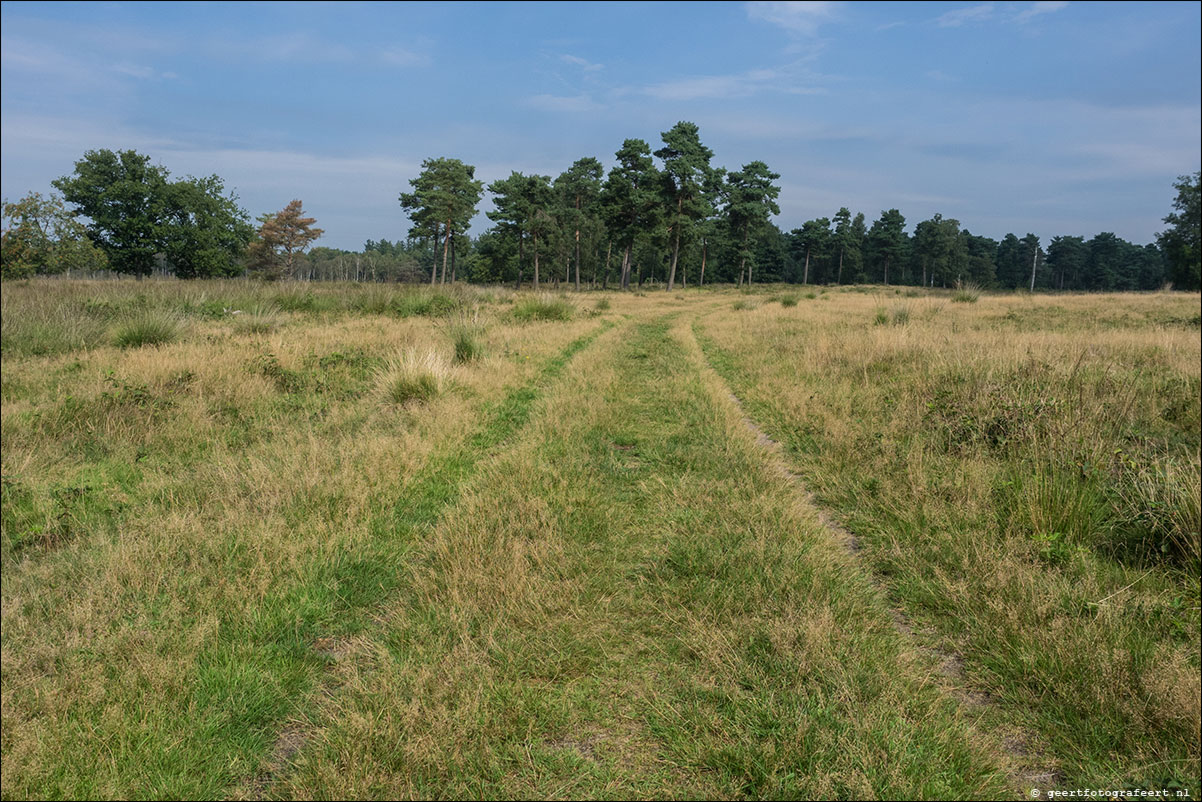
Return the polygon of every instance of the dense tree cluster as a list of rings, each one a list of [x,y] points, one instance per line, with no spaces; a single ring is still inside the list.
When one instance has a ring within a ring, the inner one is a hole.
[[[1008,234],[999,241],[972,233],[957,220],[937,214],[908,228],[899,209],[886,209],[873,221],[844,207],[785,231],[775,224],[780,176],[759,160],[732,172],[716,166],[694,123],[680,122],[661,135],[663,146],[654,150],[644,139],[626,139],[607,174],[597,158],[580,158],[557,177],[516,172],[487,186],[494,208],[486,213],[493,225],[473,239],[466,234],[485,191],[472,166],[451,158],[429,158],[398,201],[412,223],[403,241],[367,240],[361,252],[310,246],[321,233],[295,200],[280,212],[260,216],[258,234],[218,176],[170,181],[167,170],[134,151],[88,151],[72,174],[53,182],[63,197],[32,195],[4,207],[3,277],[106,268],[125,274],[173,273],[182,278],[238,275],[247,271],[264,278],[369,281],[478,281],[630,288],[652,282],[672,290],[680,283],[779,281],[803,284],[879,283],[946,287],[968,282],[984,288],[1043,290],[1153,290],[1170,283],[1180,289],[1199,289],[1202,215],[1199,173],[1178,178],[1176,200],[1156,244],[1135,245],[1105,231],[1093,237],[1058,236],[1043,244],[1035,234]]]

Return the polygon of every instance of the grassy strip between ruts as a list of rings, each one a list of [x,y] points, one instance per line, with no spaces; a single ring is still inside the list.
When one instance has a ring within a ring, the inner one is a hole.
[[[393,566],[417,535],[433,524],[481,457],[510,437],[528,421],[530,405],[547,384],[561,375],[570,360],[612,324],[604,322],[551,357],[531,380],[515,388],[482,412],[482,421],[461,443],[432,454],[424,467],[390,496],[398,500],[375,509],[369,523],[370,535],[344,548],[319,549],[295,567],[264,597],[232,614],[218,612],[186,638],[201,638],[197,660],[182,683],[166,683],[155,697],[155,677],[143,678],[144,696],[112,704],[101,687],[72,701],[64,722],[76,735],[63,741],[74,744],[73,753],[54,756],[23,778],[21,761],[6,749],[5,776],[31,783],[22,790],[6,781],[5,796],[170,798],[217,798],[260,768],[286,721],[301,715],[332,659],[328,644],[371,627],[373,607],[386,597],[400,579]],[[320,511],[323,517],[337,517],[337,496],[297,499],[299,522]],[[238,543],[228,545],[231,568],[244,562]],[[152,621],[156,615],[152,596],[137,617]],[[150,653],[145,661],[131,654],[141,669],[159,657]]]
[[[977,320],[970,336],[933,306],[908,331],[886,330],[863,323],[850,302],[821,319],[771,311],[752,321],[714,314],[693,326],[710,361],[734,388],[752,417],[787,448],[791,463],[816,493],[860,537],[866,558],[887,583],[895,600],[937,647],[962,654],[970,684],[993,700],[984,717],[998,727],[1036,733],[1036,742],[1015,746],[1044,752],[1059,768],[1058,787],[1189,787],[1197,782],[1198,751],[1197,606],[1196,576],[1157,562],[1125,564],[1086,540],[1061,540],[1069,530],[1041,529],[1032,510],[1071,517],[1073,488],[1091,478],[1092,465],[1077,466],[1057,496],[1022,498],[1046,478],[1024,461],[1023,429],[1016,425],[995,443],[961,433],[978,410],[960,397],[982,387],[980,407],[993,400],[999,420],[1067,432],[1098,452],[1162,439],[1129,437],[1129,431],[1158,426],[1155,384],[1137,365],[1177,359],[1169,349],[1106,341],[1088,333],[1092,299],[1068,299],[1079,307],[1080,331],[1050,344],[1044,335],[1010,334],[1003,345]],[[1049,461],[1061,456],[1052,437],[1043,434],[1034,453]],[[951,403],[960,403],[959,417],[937,417]],[[954,392],[940,389],[946,373],[957,377]],[[1085,400],[1059,406],[1056,399],[1071,392]],[[1148,396],[1138,404],[1121,404],[1123,393]],[[948,347],[947,331],[960,331],[959,348]],[[1080,526],[1083,537],[1101,529],[1095,520]],[[1188,335],[1173,347],[1188,353]],[[1062,426],[1074,413],[1084,420]]]
[[[1003,790],[994,755],[929,681],[892,626],[890,614],[849,557],[830,541],[785,481],[771,470],[734,409],[665,319],[640,322],[614,350],[591,349],[566,381],[539,401],[537,415],[520,439],[479,469],[459,503],[403,559],[407,579],[381,614],[380,639],[358,642],[351,657],[338,663],[340,692],[325,698],[306,750],[272,788],[272,795],[296,798],[879,798],[989,797]]]

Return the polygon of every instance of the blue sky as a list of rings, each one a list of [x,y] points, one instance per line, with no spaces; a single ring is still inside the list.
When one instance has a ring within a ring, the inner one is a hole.
[[[515,170],[556,175],[582,156],[596,156],[609,166],[624,138],[639,137],[658,147],[660,134],[680,119],[696,122],[717,163],[733,169],[758,158],[782,175],[779,225],[787,230],[845,205],[873,220],[886,208],[900,208],[910,227],[938,211],[978,234],[1092,235],[1106,230],[1140,243],[1151,241],[1171,207],[1174,177],[1198,170],[1202,159],[1202,5],[1195,3],[486,3],[81,4],[4,2],[0,14],[1,193],[10,201],[48,186],[90,148],[138,149],[179,175],[221,175],[253,216],[300,198],[327,233],[320,244],[357,250],[367,238],[403,239],[409,225],[396,201],[426,157],[455,157],[477,166],[477,176],[491,182]],[[488,225],[481,214],[472,234]]]

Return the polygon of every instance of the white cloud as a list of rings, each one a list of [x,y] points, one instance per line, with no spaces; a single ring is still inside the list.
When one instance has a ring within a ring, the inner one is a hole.
[[[1042,0],[1039,2],[1034,2],[1030,7],[1016,15],[1014,20],[1019,23],[1025,23],[1037,16],[1056,12],[1065,8],[1070,4],[1065,0]]]
[[[728,75],[688,77],[643,87],[639,92],[658,100],[675,101],[687,101],[705,99],[725,99],[745,97],[767,90],[773,90],[790,94],[806,95],[825,94],[827,90],[816,87],[796,85],[788,72],[782,70],[758,69],[743,73]]]
[[[598,110],[602,107],[591,99],[588,95],[558,96],[547,94],[540,94],[528,98],[524,101],[526,106],[544,111],[578,113]]]
[[[956,9],[947,12],[936,18],[936,23],[941,27],[959,27],[969,23],[981,22],[992,17],[995,8],[992,3]]]
[[[806,36],[816,35],[819,26],[832,18],[839,4],[835,2],[815,1],[787,1],[747,2],[746,7],[749,18],[762,20],[785,29],[791,33]]]
[[[593,72],[603,69],[603,64],[590,62],[586,59],[570,54],[561,54],[560,59],[564,62],[580,67],[587,72]]]

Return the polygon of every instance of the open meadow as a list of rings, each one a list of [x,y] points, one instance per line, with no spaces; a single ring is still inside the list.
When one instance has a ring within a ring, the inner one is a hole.
[[[282,282],[37,280],[2,283],[2,792],[4,798],[1032,798],[1032,790],[1171,788],[1197,797],[1200,779],[1200,483],[1202,304],[1197,293],[1030,295],[851,286],[541,294],[498,288]]]

